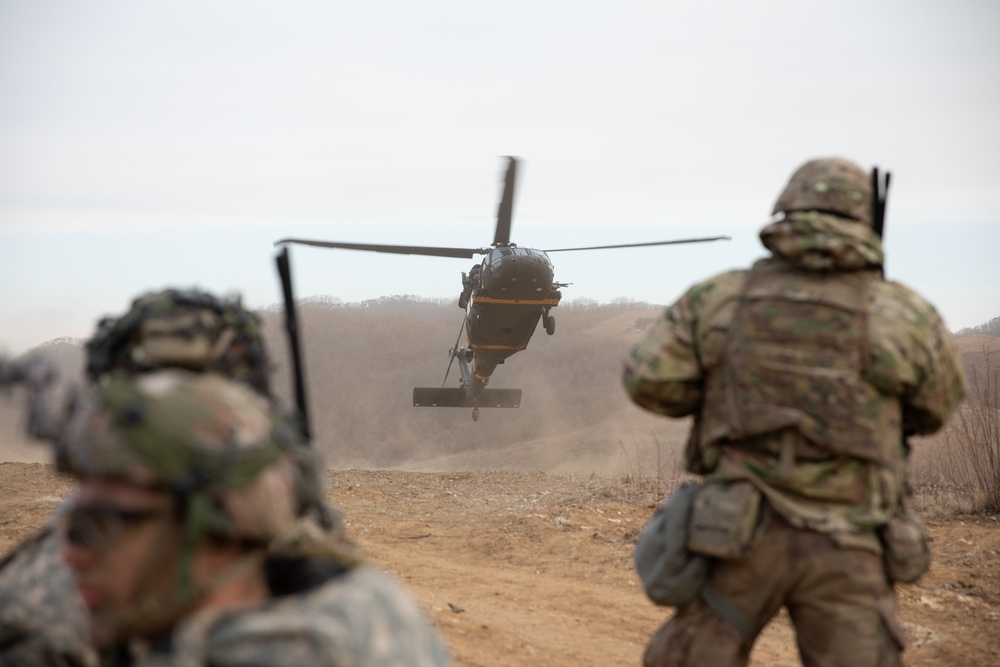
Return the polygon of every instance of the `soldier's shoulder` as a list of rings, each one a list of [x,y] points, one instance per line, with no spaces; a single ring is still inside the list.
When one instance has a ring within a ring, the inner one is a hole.
[[[408,665],[434,667],[448,664],[447,652],[437,633],[415,599],[392,577],[372,567],[360,566],[335,577],[318,587],[306,592],[277,598],[258,608],[223,614],[213,625],[204,639],[199,639],[196,632],[180,633],[180,649],[205,641],[204,650],[209,661],[224,664],[320,665],[363,664],[381,667]],[[196,630],[199,625],[196,621],[190,625]]]
[[[0,665],[93,664],[97,658],[90,647],[86,612],[77,592],[71,572],[62,557],[65,541],[62,531],[50,524],[22,543],[0,563]]]
[[[698,310],[712,303],[723,301],[736,296],[742,291],[746,279],[747,269],[735,269],[716,274],[691,286],[682,298],[688,307],[694,310]]]
[[[940,326],[941,319],[933,304],[913,289],[897,281],[876,281],[872,293],[872,307],[871,311],[875,316],[876,322],[881,321],[892,327],[901,324],[909,324],[916,327]]]

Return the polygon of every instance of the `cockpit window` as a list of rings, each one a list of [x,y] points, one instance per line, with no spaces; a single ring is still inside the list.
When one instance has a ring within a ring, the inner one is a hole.
[[[495,266],[502,261],[503,257],[513,255],[513,249],[503,247],[505,248],[494,248],[490,253],[489,260],[491,265]]]

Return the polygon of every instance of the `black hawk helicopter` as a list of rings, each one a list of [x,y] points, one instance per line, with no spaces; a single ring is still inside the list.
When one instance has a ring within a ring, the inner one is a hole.
[[[525,349],[540,319],[547,334],[554,335],[556,321],[549,311],[557,306],[562,296],[560,289],[570,284],[554,281],[554,267],[546,253],[706,242],[730,239],[725,236],[642,243],[542,250],[520,247],[510,241],[510,235],[517,162],[515,158],[509,156],[503,193],[499,206],[494,240],[489,248],[460,248],[348,243],[288,238],[276,241],[275,245],[292,244],[387,253],[463,258],[485,255],[483,260],[462,276],[464,287],[457,304],[466,311],[454,346],[449,351],[450,359],[442,387],[413,388],[413,405],[419,407],[473,407],[472,420],[479,421],[479,407],[515,408],[520,406],[521,389],[486,389],[495,368],[512,355]],[[454,360],[458,360],[462,378],[460,387],[444,387]],[[463,331],[466,335],[466,346],[459,346]]]

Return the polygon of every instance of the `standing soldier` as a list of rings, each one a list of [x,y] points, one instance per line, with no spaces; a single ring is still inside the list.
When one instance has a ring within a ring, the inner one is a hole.
[[[636,551],[637,568],[654,601],[679,607],[674,617],[656,632],[646,648],[645,665],[744,666],[759,631],[784,605],[795,627],[800,654],[805,665],[897,666],[905,639],[896,618],[895,581],[913,581],[927,568],[929,551],[920,524],[909,510],[906,433],[936,432],[964,395],[964,377],[949,333],[931,304],[903,285],[882,280],[882,241],[873,227],[872,181],[860,167],[844,159],[817,159],[796,170],[773,210],[782,216],[759,235],[771,255],[745,270],[726,272],[690,288],[633,351],[624,371],[625,390],[640,407],[672,417],[695,416],[685,453],[687,471],[705,476],[701,484],[676,494],[647,527]],[[679,539],[691,567],[675,567],[670,580],[653,594],[648,582],[665,574],[650,570],[642,555],[661,518],[674,523],[667,533],[688,532]]]
[[[185,368],[193,371],[218,373],[245,383],[261,394],[268,397],[270,365],[263,338],[262,323],[257,315],[245,309],[238,299],[222,299],[197,289],[167,289],[138,296],[122,316],[101,318],[95,335],[87,342],[87,377],[98,385],[114,375],[139,374],[166,368]],[[21,544],[0,563],[0,667],[91,667],[98,659],[89,644],[87,614],[73,584],[72,575],[62,560],[64,540],[59,524],[67,506],[62,507],[45,528]],[[324,506],[316,452],[305,445],[296,451],[301,473],[299,513],[337,517]]]

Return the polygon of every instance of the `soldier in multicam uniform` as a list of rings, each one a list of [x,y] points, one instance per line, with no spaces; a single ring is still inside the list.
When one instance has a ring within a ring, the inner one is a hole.
[[[103,317],[94,336],[87,344],[87,376],[97,384],[114,374],[142,373],[172,367],[220,373],[246,383],[265,396],[269,395],[269,361],[264,344],[260,319],[241,305],[238,299],[221,299],[200,290],[167,289],[139,296],[121,318]],[[0,563],[0,667],[89,667],[98,663],[98,657],[90,645],[87,614],[74,585],[71,572],[62,560],[64,537],[59,527],[63,506],[46,527],[20,545]],[[324,518],[324,523],[342,527],[338,515],[322,501],[322,481],[317,472],[322,468],[312,447],[300,447],[296,452],[301,472],[299,511]]]
[[[356,548],[338,532],[328,531],[297,507],[300,495],[296,451],[303,446],[289,420],[246,386],[217,375],[168,370],[138,375],[113,377],[77,401],[55,449],[59,468],[79,479],[75,502],[66,517],[66,557],[91,616],[91,637],[97,647],[128,645],[120,657],[124,664],[138,666],[262,665],[395,666],[433,667],[449,663],[446,649],[419,605],[393,578],[364,563]]]
[[[910,289],[882,279],[882,241],[872,226],[872,182],[858,166],[841,158],[810,161],[795,172],[773,211],[783,216],[759,233],[771,255],[746,270],[723,273],[688,289],[632,352],[623,374],[626,391],[639,406],[672,417],[695,415],[685,454],[687,471],[705,476],[694,494],[686,536],[688,552],[708,558],[707,581],[650,640],[644,658],[646,665],[744,666],[760,629],[784,606],[795,626],[800,654],[805,665],[885,666],[898,664],[905,639],[896,619],[897,603],[892,581],[913,581],[928,565],[929,552],[918,520],[909,509],[908,467],[904,430],[920,434],[936,432],[964,395],[964,377],[951,338],[934,307]]]

